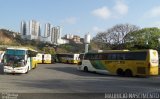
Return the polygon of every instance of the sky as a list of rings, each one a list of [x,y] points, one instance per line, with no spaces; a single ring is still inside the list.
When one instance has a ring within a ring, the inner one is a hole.
[[[35,20],[39,22],[42,26],[42,32],[44,29],[44,25],[45,23],[49,23],[53,25],[54,26],[60,26],[61,28],[61,35],[70,34],[78,35],[82,37],[84,37],[85,34],[90,33],[93,38],[98,32],[100,32],[105,31],[110,28],[117,24],[125,24],[127,23],[138,26],[142,28],[147,27],[160,27],[160,0],[0,0],[0,28],[3,28],[11,30],[16,32],[20,32],[20,24],[22,20],[26,21]]]

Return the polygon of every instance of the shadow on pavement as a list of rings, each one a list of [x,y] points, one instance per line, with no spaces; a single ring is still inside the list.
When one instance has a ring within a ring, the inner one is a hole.
[[[80,76],[91,77],[103,77],[112,76],[114,75],[102,74],[101,74],[93,72],[87,72],[81,71],[76,69],[76,67],[46,67],[46,69],[49,69],[58,71],[62,72],[76,75]]]

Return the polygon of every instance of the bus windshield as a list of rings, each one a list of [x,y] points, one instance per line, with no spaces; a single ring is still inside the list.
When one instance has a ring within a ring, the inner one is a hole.
[[[12,50],[8,49],[5,54],[4,57],[4,64],[7,66],[12,66],[17,67],[24,66],[25,55],[25,51],[23,50]]]
[[[13,55],[25,55],[25,50],[19,50],[11,49],[7,49],[6,54]]]
[[[7,55],[7,53],[4,57],[4,64],[7,66],[17,66],[15,67],[19,66],[17,67],[24,66],[21,64],[25,62],[24,61],[25,55]]]

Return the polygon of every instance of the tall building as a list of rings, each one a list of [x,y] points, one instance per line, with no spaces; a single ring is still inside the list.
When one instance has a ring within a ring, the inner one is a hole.
[[[39,37],[43,34],[41,34],[41,28],[39,24],[39,30],[38,35]]]
[[[55,27],[52,27],[51,30],[51,41],[53,45],[54,43],[54,38],[55,40],[54,35]]]
[[[42,37],[41,30],[41,26],[39,24],[39,29],[38,36],[38,40],[41,41],[41,35]]]
[[[31,20],[29,23],[29,32],[30,38],[28,38],[32,40],[33,39],[38,39],[38,37],[40,30],[40,23],[34,20]]]
[[[27,23],[24,21],[21,22],[20,31],[21,35],[27,35]]]
[[[39,40],[43,42],[47,42],[49,43],[58,45],[59,44],[64,44],[64,43],[69,41],[65,40],[62,40],[61,37],[61,30],[60,26],[52,27],[53,26],[49,23],[45,24],[44,31],[44,35],[42,34],[41,29],[40,23],[34,20],[29,21],[29,24],[28,24],[24,21],[21,22],[21,26],[20,30],[22,35],[22,39],[23,38],[30,40]]]
[[[58,40],[61,39],[60,34],[60,26],[56,26],[58,27],[53,27],[52,30],[51,35],[52,33],[51,38],[51,40],[53,44],[59,44]]]
[[[52,24],[49,23],[45,24],[45,28],[44,37],[49,37],[51,32],[51,25]]]
[[[42,37],[44,42],[52,43],[51,42],[51,25],[52,24],[49,23],[45,24],[44,35],[44,37]]]

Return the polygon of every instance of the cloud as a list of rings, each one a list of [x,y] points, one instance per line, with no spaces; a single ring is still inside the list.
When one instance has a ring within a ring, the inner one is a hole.
[[[152,17],[160,17],[160,6],[155,6],[157,7],[153,7],[148,13],[149,16]]]
[[[65,19],[61,22],[64,24],[76,24],[77,20],[77,18],[75,17],[70,17]]]
[[[110,10],[106,7],[105,6],[100,8],[99,8],[92,11],[92,13],[93,15],[98,17],[102,19],[106,19],[110,18],[111,14]]]
[[[92,11],[92,14],[97,17],[102,19],[106,19],[104,20],[111,18],[118,18],[127,14],[128,12],[128,6],[121,0],[116,1],[116,4],[111,8],[109,8],[106,6],[101,7],[96,9]]]
[[[127,14],[128,10],[128,6],[121,0],[120,0],[116,2],[116,4],[113,9],[115,10],[117,14],[123,15]]]

